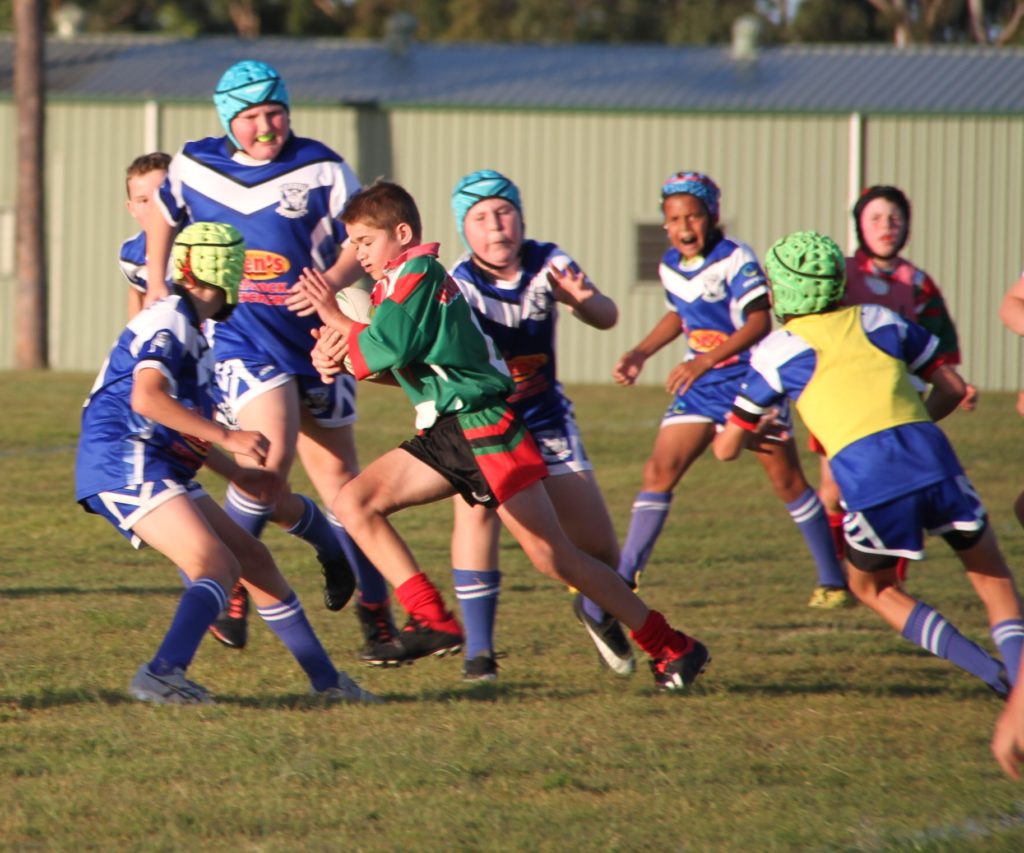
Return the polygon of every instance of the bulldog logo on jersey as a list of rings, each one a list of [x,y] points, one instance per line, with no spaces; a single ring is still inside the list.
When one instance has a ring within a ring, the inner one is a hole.
[[[703,277],[702,281],[703,289],[703,300],[710,302],[715,302],[724,300],[727,296],[727,293],[724,279],[719,275],[711,273],[706,273]]]
[[[275,212],[287,218],[300,218],[308,212],[309,185],[300,183],[287,183],[280,186],[281,196],[281,202]]]

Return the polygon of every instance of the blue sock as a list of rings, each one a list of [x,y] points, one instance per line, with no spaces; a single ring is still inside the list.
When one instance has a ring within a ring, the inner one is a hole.
[[[341,544],[325,514],[321,511],[314,501],[305,495],[295,494],[303,502],[304,508],[302,516],[287,532],[302,539],[313,546],[320,560],[335,560],[344,556]]]
[[[626,539],[621,552],[618,572],[632,588],[636,588],[638,575],[643,571],[666,521],[672,502],[672,492],[652,492],[640,491],[634,499],[630,524]],[[593,602],[584,597],[583,602],[583,610],[592,618],[598,621],[605,619],[605,612]]]
[[[227,594],[220,584],[209,578],[200,578],[190,584],[181,597],[172,623],[154,657],[149,664],[150,671],[157,675],[165,675],[177,668],[184,670],[189,666],[206,632],[227,604]]]
[[[796,499],[785,504],[787,510],[802,534],[816,565],[819,585],[838,588],[847,586],[845,574],[835,552],[835,546],[832,534],[824,508],[815,491],[809,487],[806,491]]]
[[[329,687],[337,685],[338,673],[315,633],[296,594],[293,591],[285,601],[266,607],[258,607],[257,611],[261,617],[294,656],[309,678],[314,690],[321,691]]]
[[[271,506],[258,502],[242,494],[233,484],[229,484],[226,491],[225,510],[228,515],[239,526],[258,539],[266,525],[272,510]]]
[[[479,654],[484,653],[494,654],[493,637],[501,579],[500,570],[480,571],[452,569],[455,591],[461,610],[466,637],[464,655],[466,660],[471,660]]]
[[[991,630],[991,636],[996,643],[1002,657],[1011,685],[1016,685],[1024,640],[1024,619],[1009,619],[996,624]]]
[[[947,660],[979,678],[997,690],[1005,689],[999,678],[1002,665],[983,649],[965,637],[937,611],[918,600],[902,631],[902,636],[935,655]]]
[[[337,520],[332,513],[327,517],[355,575],[361,603],[374,605],[387,603],[389,595],[387,582]]]

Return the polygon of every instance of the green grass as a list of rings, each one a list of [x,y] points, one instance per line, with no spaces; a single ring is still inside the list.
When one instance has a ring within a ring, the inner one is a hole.
[[[205,641],[190,672],[219,698],[212,708],[149,707],[129,700],[127,682],[161,637],[180,592],[176,572],[157,553],[135,552],[103,522],[82,512],[73,502],[72,471],[79,408],[92,375],[0,373],[0,824],[0,848],[12,850],[744,850],[1024,850],[1024,788],[1002,778],[987,748],[999,701],[972,678],[909,645],[864,609],[830,614],[806,609],[814,573],[797,534],[752,459],[726,466],[709,457],[696,464],[677,492],[673,514],[643,582],[646,599],[711,646],[715,662],[690,695],[657,695],[646,671],[623,681],[600,669],[591,646],[571,615],[569,595],[531,569],[511,541],[503,544],[504,587],[499,622],[500,679],[495,687],[465,685],[459,659],[429,660],[395,672],[359,668],[356,618],[321,609],[317,566],[306,547],[275,530],[265,536],[337,663],[389,702],[379,707],[317,707],[305,701],[305,678],[264,626],[254,620],[249,648],[240,654]],[[621,536],[665,399],[658,389],[571,388],[590,452]],[[1009,511],[1021,478],[1020,425],[1009,395],[990,394],[975,415],[956,414],[946,423],[965,465],[986,501],[1011,564],[1020,566],[1024,540]],[[985,615],[953,558],[935,541],[924,564],[911,567],[910,587],[988,648]],[[410,434],[412,415],[398,391],[370,387],[363,391],[359,440],[366,461]],[[447,550],[451,509],[439,505],[406,511],[398,524],[451,603]]]

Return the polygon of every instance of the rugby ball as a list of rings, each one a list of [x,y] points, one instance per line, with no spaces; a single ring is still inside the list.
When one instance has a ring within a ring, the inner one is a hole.
[[[367,325],[371,323],[373,308],[370,294],[358,286],[351,286],[340,290],[337,294],[337,300],[342,313],[347,317],[355,322]],[[343,361],[343,367],[348,373],[352,374],[352,365],[350,357],[346,355]],[[379,371],[364,378],[372,381],[380,376]]]
[[[358,286],[351,286],[339,290],[336,296],[340,309],[345,316],[356,322],[368,325],[371,321],[373,310],[370,294]]]

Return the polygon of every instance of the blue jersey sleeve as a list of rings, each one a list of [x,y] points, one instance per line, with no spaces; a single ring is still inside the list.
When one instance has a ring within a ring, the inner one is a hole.
[[[746,426],[756,425],[760,418],[770,409],[786,402],[787,398],[795,402],[814,374],[817,362],[816,353],[804,341],[784,330],[778,330],[765,339],[754,351],[747,374],[742,383],[731,413],[734,420]]]
[[[766,297],[768,292],[765,275],[755,255],[750,247],[745,244],[739,243],[730,260],[732,271],[728,284],[730,296],[740,310],[745,312],[754,301],[761,297]]]
[[[925,379],[938,364],[938,350],[940,341],[923,327],[904,319],[894,312],[880,305],[866,304],[861,307],[861,323],[868,338],[874,346],[891,356],[905,362],[911,372]]]

